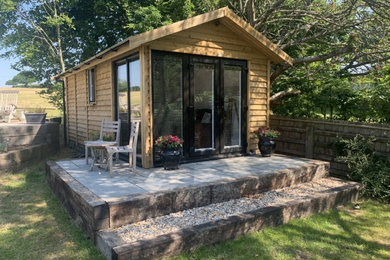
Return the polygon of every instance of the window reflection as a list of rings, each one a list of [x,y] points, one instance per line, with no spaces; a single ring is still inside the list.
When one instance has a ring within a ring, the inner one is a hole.
[[[128,59],[117,63],[116,68],[116,81],[118,92],[118,117],[121,121],[121,145],[128,145],[130,132],[130,126],[129,122],[133,120],[141,120],[141,100],[140,77],[140,66],[139,59]],[[142,132],[140,130],[138,135],[137,150],[137,155],[141,155],[141,136]]]
[[[170,55],[162,55],[154,54],[152,63],[153,69],[153,99],[154,137],[171,134],[181,137],[183,136],[182,123],[182,66],[182,61],[181,57]]]
[[[241,82],[241,75],[242,71],[240,66],[235,66],[225,65],[224,68],[224,135],[225,147],[237,146],[241,146],[241,87],[242,89]]]

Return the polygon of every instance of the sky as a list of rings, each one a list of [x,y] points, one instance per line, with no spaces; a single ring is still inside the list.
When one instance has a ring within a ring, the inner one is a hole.
[[[11,69],[11,63],[15,61],[13,60],[4,59],[0,58],[0,86],[4,86],[6,81],[12,79],[18,72],[15,70]],[[1,49],[0,52],[1,54]]]

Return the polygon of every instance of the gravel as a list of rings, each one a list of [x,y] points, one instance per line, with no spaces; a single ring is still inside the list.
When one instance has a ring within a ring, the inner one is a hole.
[[[155,236],[177,231],[181,229],[221,219],[225,219],[230,216],[251,211],[260,208],[299,199],[303,199],[326,192],[327,189],[333,188],[341,184],[340,181],[331,178],[327,178],[282,189],[276,190],[228,201],[182,211],[159,217],[149,219],[135,223],[130,224],[116,229],[118,235],[126,242],[133,242],[142,239],[147,239]]]

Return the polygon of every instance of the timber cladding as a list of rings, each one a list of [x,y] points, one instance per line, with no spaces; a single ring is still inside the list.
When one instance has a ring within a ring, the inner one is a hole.
[[[373,125],[369,124],[348,122],[344,121],[297,119],[275,116],[270,116],[270,127],[279,130],[281,134],[277,141],[276,151],[280,153],[315,159],[323,160],[331,162],[330,167],[330,171],[333,175],[346,176],[348,170],[345,164],[339,163],[335,161],[335,154],[332,145],[337,137],[348,138],[352,138],[359,134],[366,137],[375,136],[376,140],[374,147],[375,151],[382,155],[389,156],[390,152],[387,145],[390,139],[390,126]]]
[[[87,75],[87,70],[82,70],[67,77],[66,78],[66,90],[67,112],[67,120],[68,139],[77,144],[83,144],[84,141],[89,140],[93,132],[99,132],[102,119],[111,120],[113,119],[113,108],[114,104],[113,97],[112,70],[111,62],[107,61],[94,67],[96,71],[95,76],[96,100],[95,104],[88,104],[88,98]]]

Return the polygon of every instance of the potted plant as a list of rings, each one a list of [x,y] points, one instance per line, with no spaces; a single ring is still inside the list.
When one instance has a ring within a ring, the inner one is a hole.
[[[160,155],[162,159],[165,171],[166,170],[171,170],[178,169],[181,159],[183,140],[177,136],[169,135],[167,136],[162,136],[158,137],[155,143],[157,147],[161,149]]]
[[[259,128],[253,132],[258,138],[258,147],[263,157],[269,157],[275,150],[276,146],[275,139],[281,134],[276,130],[275,130],[268,128],[261,127]]]
[[[46,120],[46,117],[45,108],[32,108],[25,112],[26,123],[39,124],[44,124]]]

